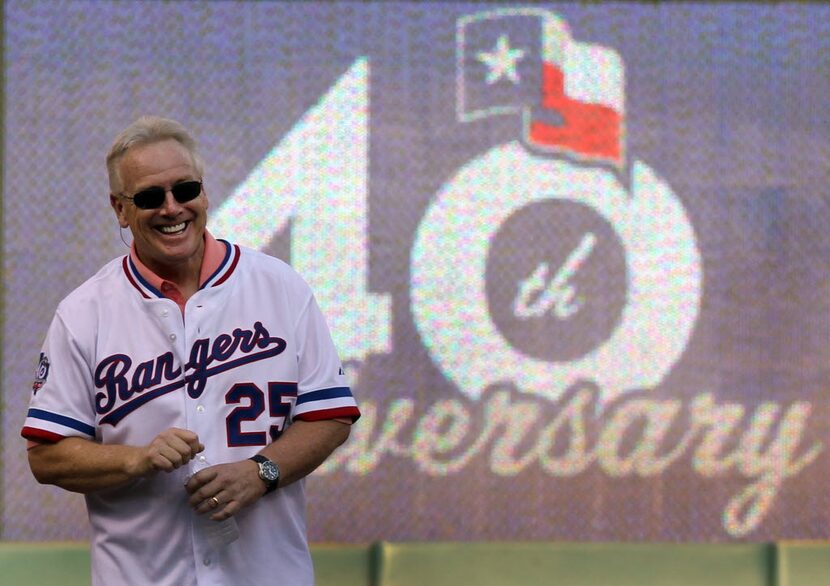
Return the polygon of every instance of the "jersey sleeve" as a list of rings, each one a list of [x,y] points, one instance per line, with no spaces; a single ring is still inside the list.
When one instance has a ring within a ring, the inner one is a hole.
[[[293,418],[308,421],[335,419],[346,419],[355,422],[360,416],[360,412],[352,393],[323,315],[312,294],[301,312],[297,323],[299,379],[298,384],[298,393]]]
[[[56,313],[43,344],[33,386],[33,391],[24,425],[20,434],[26,439],[37,442],[55,442],[70,436],[94,439],[96,434],[94,408],[90,391],[92,376],[78,341],[73,337],[60,315]]]

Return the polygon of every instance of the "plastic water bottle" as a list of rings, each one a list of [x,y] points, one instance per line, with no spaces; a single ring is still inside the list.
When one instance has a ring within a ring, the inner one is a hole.
[[[218,552],[239,537],[239,531],[237,523],[233,516],[221,521],[217,521],[209,519],[210,512],[200,515],[194,511],[195,521],[194,525],[200,527],[206,537],[209,546],[214,552]],[[191,463],[192,476],[211,465],[203,454],[199,454]],[[185,482],[189,481],[190,477],[189,475]]]

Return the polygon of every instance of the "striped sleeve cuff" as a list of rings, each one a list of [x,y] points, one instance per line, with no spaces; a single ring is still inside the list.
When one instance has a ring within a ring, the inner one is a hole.
[[[304,393],[298,396],[293,418],[305,421],[315,421],[340,418],[351,419],[354,423],[360,416],[360,412],[349,387],[334,387]]]
[[[92,440],[95,436],[95,430],[93,426],[70,417],[39,409],[30,408],[21,434],[24,438],[36,441],[41,441],[55,442],[65,437],[74,436],[86,437]]]

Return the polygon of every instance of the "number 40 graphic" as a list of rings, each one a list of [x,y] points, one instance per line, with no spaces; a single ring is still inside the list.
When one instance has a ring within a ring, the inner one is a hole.
[[[682,204],[667,184],[642,162],[633,164],[630,193],[609,173],[533,156],[515,142],[496,146],[461,169],[433,199],[418,229],[411,256],[412,313],[421,336],[436,365],[470,398],[477,398],[489,383],[512,382],[523,391],[554,399],[577,380],[596,380],[607,399],[627,390],[651,388],[660,382],[685,349],[699,313],[702,271],[694,234]],[[335,344],[343,361],[364,361],[369,354],[391,353],[391,307],[389,294],[368,292],[368,221],[369,59],[360,58],[270,152],[210,218],[212,232],[260,250],[292,220],[291,245],[292,264],[309,283],[331,326]],[[630,281],[621,323],[606,342],[576,361],[557,363],[529,358],[511,347],[491,323],[484,292],[484,263],[493,234],[512,212],[532,202],[551,198],[569,200],[589,206],[613,225],[624,246]]]
[[[369,354],[390,352],[390,295],[368,292],[367,198],[368,190],[368,90],[369,67],[367,58],[360,58],[251,172],[211,218],[211,231],[245,246],[261,249],[292,220],[291,245],[292,265],[309,283],[332,329],[333,339],[343,361],[363,361]]]

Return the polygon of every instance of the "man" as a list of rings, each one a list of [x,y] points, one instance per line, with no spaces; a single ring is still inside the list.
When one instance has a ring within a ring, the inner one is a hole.
[[[92,530],[92,572],[95,585],[283,584],[293,586],[314,584],[306,536],[303,479],[348,438],[350,424],[360,417],[324,320],[308,286],[285,262],[214,238],[206,229],[208,199],[202,182],[204,169],[191,136],[177,121],[143,116],[119,134],[107,158],[112,206],[121,227],[130,229],[134,240],[129,255],[112,261],[60,303],[44,343],[30,407],[22,433],[29,441],[29,462],[36,480],[85,494]],[[226,545],[209,540],[217,524],[231,517],[238,526],[239,538]]]

